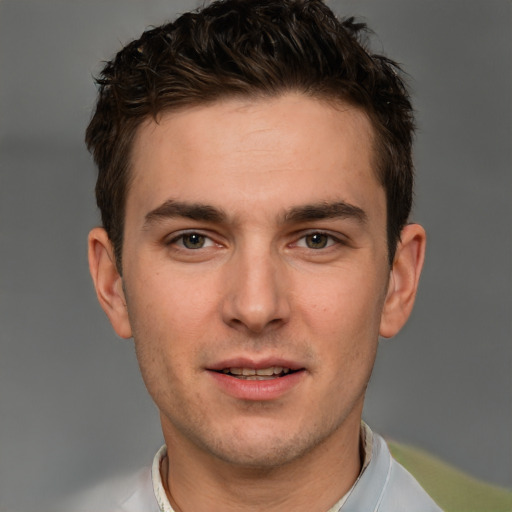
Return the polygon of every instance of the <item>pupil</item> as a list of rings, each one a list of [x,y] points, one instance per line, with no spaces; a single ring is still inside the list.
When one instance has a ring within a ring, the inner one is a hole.
[[[190,249],[196,249],[200,248],[204,245],[204,241],[205,237],[202,235],[196,233],[192,233],[192,234],[185,235],[183,238],[183,242],[184,246]]]
[[[311,248],[317,249],[326,247],[328,239],[327,235],[319,233],[315,233],[307,236],[306,241],[308,247]]]

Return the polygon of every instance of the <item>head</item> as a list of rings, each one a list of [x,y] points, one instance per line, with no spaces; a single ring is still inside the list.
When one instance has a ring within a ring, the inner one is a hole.
[[[335,104],[350,104],[363,110],[370,119],[373,130],[374,171],[386,194],[388,256],[391,265],[401,231],[408,219],[412,202],[413,170],[411,154],[413,127],[412,108],[398,66],[386,57],[371,54],[366,45],[366,26],[351,19],[339,20],[321,0],[248,1],[244,0],[229,0],[215,3],[197,12],[184,14],[173,22],[145,32],[140,39],[130,43],[105,66],[98,80],[100,87],[96,110],[87,130],[86,141],[99,169],[96,196],[103,224],[113,245],[118,269],[122,271],[122,254],[126,200],[131,180],[131,156],[134,138],[140,125],[149,118],[157,119],[166,113],[194,106],[210,104],[225,98],[270,98],[294,92]]]
[[[160,411],[164,435],[176,459],[183,458],[248,467],[279,468],[313,453],[328,457],[342,446],[354,480],[359,468],[358,439],[365,390],[373,367],[379,336],[394,336],[411,312],[423,258],[425,236],[419,225],[405,225],[410,208],[412,179],[410,155],[412,121],[409,101],[393,64],[381,57],[370,56],[361,44],[362,27],[349,20],[339,23],[322,1],[227,0],[148,32],[122,50],[103,72],[97,109],[86,136],[99,166],[97,193],[105,228],[95,228],[89,238],[90,267],[101,304],[121,338],[133,337],[144,381]]]

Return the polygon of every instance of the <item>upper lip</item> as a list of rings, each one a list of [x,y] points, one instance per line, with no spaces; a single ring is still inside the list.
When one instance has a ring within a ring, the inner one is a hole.
[[[220,371],[227,368],[244,368],[261,369],[273,367],[279,367],[288,368],[291,370],[297,370],[302,369],[305,367],[298,362],[290,359],[279,357],[253,358],[240,356],[242,357],[235,357],[223,360],[206,367],[207,370]]]

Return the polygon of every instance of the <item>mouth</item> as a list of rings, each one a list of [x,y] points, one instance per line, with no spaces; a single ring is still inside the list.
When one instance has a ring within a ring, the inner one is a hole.
[[[217,363],[206,369],[213,379],[213,383],[224,393],[238,400],[249,401],[272,401],[281,399],[296,389],[305,381],[308,371],[298,362],[278,357],[255,360],[254,358],[234,357]]]
[[[217,372],[242,380],[256,380],[260,381],[278,379],[294,373],[301,370],[294,370],[290,368],[278,366],[271,366],[267,368],[232,367],[228,368],[224,368],[221,370],[216,370]]]

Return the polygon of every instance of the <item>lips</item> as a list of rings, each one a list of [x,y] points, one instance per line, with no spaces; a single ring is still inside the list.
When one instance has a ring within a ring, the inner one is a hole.
[[[309,372],[299,363],[283,359],[269,358],[262,360],[253,360],[246,358],[237,358],[219,362],[206,370],[221,391],[234,398],[252,401],[265,401],[279,399],[287,395],[301,383]]]
[[[208,365],[206,369],[220,372],[235,370],[234,374],[243,375],[243,370],[249,371],[248,375],[254,375],[259,371],[263,370],[267,373],[270,368],[275,369],[282,369],[278,373],[283,370],[295,371],[304,368],[304,365],[297,361],[281,357],[270,356],[265,358],[248,357],[240,356],[218,361],[218,362]],[[242,373],[241,373],[236,370],[242,370]]]
[[[248,380],[269,380],[282,377],[294,371],[287,367],[275,366],[271,366],[266,368],[242,368],[238,367],[224,368],[222,371],[223,374],[229,375],[239,379]]]

